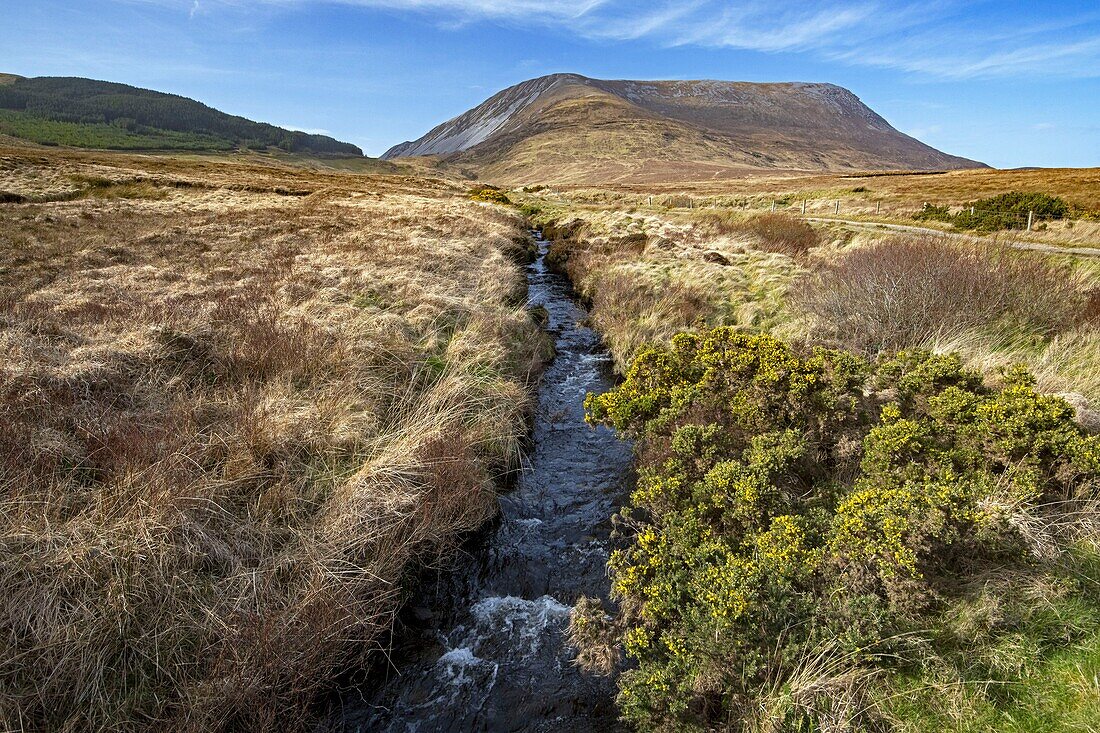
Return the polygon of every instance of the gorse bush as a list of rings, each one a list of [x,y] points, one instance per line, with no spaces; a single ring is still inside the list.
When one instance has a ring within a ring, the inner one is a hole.
[[[930,220],[948,222],[961,229],[988,231],[1011,229],[1025,229],[1030,212],[1034,223],[1045,220],[1063,219],[1071,214],[1072,207],[1062,198],[1041,193],[1009,192],[1004,194],[964,203],[960,212],[952,214],[948,206],[927,204],[913,217],[918,220]]]
[[[958,246],[940,238],[903,236],[851,250],[826,263],[791,289],[793,305],[809,315],[822,338],[864,352],[904,348],[936,338],[951,337],[967,330],[979,328],[1014,335],[1048,337],[1073,325],[1084,308],[1084,297],[1070,269],[1039,256],[1016,252],[1004,247],[972,245]]]
[[[1030,527],[1053,525],[1072,508],[1095,498],[1100,487],[1100,439],[1084,434],[1065,401],[1037,393],[1027,372],[1011,370],[994,386],[952,356],[909,351],[870,362],[844,351],[795,347],[771,337],[722,328],[678,335],[669,347],[651,347],[638,355],[620,387],[586,401],[590,421],[610,425],[638,440],[641,464],[637,487],[619,519],[631,542],[611,558],[620,642],[633,664],[620,676],[620,702],[624,715],[644,730],[815,730],[885,726],[879,679],[883,671],[934,669],[959,643],[916,634],[966,595],[963,587],[988,569],[1047,572]],[[1003,639],[1011,629],[991,628],[985,641]],[[1046,641],[1048,647],[1072,642],[1064,638]]]
[[[496,186],[488,185],[483,185],[472,188],[469,193],[470,198],[474,200],[505,205],[509,205],[512,203],[507,194]]]
[[[937,221],[950,222],[953,216],[948,205],[938,205],[925,202],[922,209],[913,216],[914,219],[920,221]]]

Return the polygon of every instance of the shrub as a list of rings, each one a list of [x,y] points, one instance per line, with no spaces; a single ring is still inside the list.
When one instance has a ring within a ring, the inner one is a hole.
[[[950,211],[950,207],[946,205],[937,205],[925,202],[920,212],[919,212],[912,217],[917,220],[950,222],[952,219],[952,215]]]
[[[745,222],[745,229],[758,237],[760,241],[759,247],[767,251],[783,253],[793,257],[803,255],[810,249],[818,245],[820,240],[818,233],[811,225],[797,218],[783,214],[771,213],[754,217]]]
[[[704,225],[720,235],[737,234],[747,234],[755,238],[757,248],[765,251],[781,253],[793,257],[801,256],[820,243],[819,234],[812,226],[798,218],[779,213],[767,213],[744,219],[732,219],[727,216],[711,214],[704,217]]]
[[[952,214],[948,206],[925,203],[921,211],[913,216],[918,220],[932,220],[948,222],[960,229],[987,231],[1025,228],[1030,214],[1034,223],[1044,220],[1061,219],[1071,214],[1071,206],[1062,198],[1040,193],[1011,192],[963,204],[961,212]]]
[[[930,237],[899,237],[847,252],[795,285],[791,294],[794,304],[813,319],[825,338],[866,353],[915,346],[937,337],[951,336],[971,328],[999,328],[1046,338],[1070,326],[1085,303],[1074,276],[1067,268],[1038,256],[1015,252],[1005,247],[973,245],[957,246],[942,238]]]
[[[472,200],[505,205],[510,205],[512,203],[507,194],[495,186],[489,185],[482,185],[473,188],[467,193]]]
[[[541,213],[542,209],[538,204],[528,202],[523,204],[519,208],[520,214],[526,219],[531,219]]]
[[[859,697],[860,671],[919,667],[942,643],[932,636],[921,653],[905,639],[908,630],[925,628],[965,581],[986,566],[1029,568],[1037,561],[1020,551],[1027,539],[1009,514],[1026,510],[1031,516],[1056,515],[1074,501],[1094,499],[1100,486],[1100,439],[1083,434],[1065,401],[1036,393],[1027,372],[1007,371],[995,387],[963,367],[959,358],[911,351],[869,363],[846,352],[790,346],[772,337],[723,329],[678,335],[669,348],[648,348],[637,357],[620,387],[586,401],[590,421],[610,425],[637,439],[642,464],[636,489],[618,522],[631,540],[610,559],[619,611],[613,623],[634,666],[621,675],[619,701],[625,716],[643,729],[702,730],[737,727],[751,718],[773,730],[822,729],[843,712],[845,727],[873,725],[874,704],[845,704]],[[597,634],[586,627],[573,634],[579,644],[598,636],[606,660],[606,622]],[[770,706],[776,690],[789,690],[789,705]],[[833,661],[827,669],[811,662],[827,653]],[[586,606],[585,619],[603,618]]]

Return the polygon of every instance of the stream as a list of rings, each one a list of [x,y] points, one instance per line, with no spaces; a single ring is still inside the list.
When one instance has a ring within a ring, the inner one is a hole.
[[[543,306],[549,315],[545,329],[555,340],[556,354],[540,385],[530,453],[514,490],[500,497],[500,522],[464,553],[454,568],[442,573],[410,603],[412,619],[391,657],[391,673],[342,696],[338,728],[351,732],[433,733],[437,731],[537,731],[609,733],[618,729],[613,680],[587,675],[573,665],[574,652],[563,639],[572,605],[580,595],[607,597],[609,582],[606,572],[611,517],[629,488],[633,449],[607,428],[586,426],[582,401],[588,392],[604,392],[613,386],[610,357],[596,332],[582,325],[587,315],[577,301],[567,277],[546,268],[547,242],[538,237],[538,258],[527,267],[530,307]]]

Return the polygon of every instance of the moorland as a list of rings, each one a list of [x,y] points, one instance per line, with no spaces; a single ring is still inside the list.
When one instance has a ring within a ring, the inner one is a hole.
[[[533,255],[531,226],[551,240],[547,263],[568,275],[611,353],[620,386],[587,400],[590,419],[636,440],[637,484],[619,516],[610,576],[613,604],[576,598],[569,637],[591,673],[617,676],[620,712],[639,730],[1086,730],[1100,714],[1100,412],[1100,261],[1088,252],[1100,244],[1100,174],[1095,170],[759,171],[715,178],[640,174],[621,181],[469,180],[468,162],[309,157],[278,151],[132,153],[83,150],[6,138],[0,144],[0,627],[0,723],[15,730],[271,730],[314,726],[319,701],[345,671],[386,664],[390,630],[422,567],[444,567],[452,548],[494,516],[508,476],[519,470],[540,374],[552,355],[537,313],[527,310],[523,268]],[[956,215],[1033,201],[1037,193],[1063,202],[1025,229],[1016,217],[972,228]]]

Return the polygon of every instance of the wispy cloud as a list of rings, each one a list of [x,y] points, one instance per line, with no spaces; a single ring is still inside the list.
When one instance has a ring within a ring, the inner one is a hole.
[[[705,11],[686,19],[670,38],[671,45],[697,45],[773,52],[778,51],[813,49],[829,43],[841,34],[866,25],[874,17],[876,7],[872,4],[846,4],[840,7],[825,7],[807,11],[793,8],[753,6],[749,5],[727,8],[707,18]],[[657,34],[668,31],[667,27],[654,29]]]
[[[893,69],[946,79],[963,79],[1023,76],[1100,77],[1100,29],[1083,25],[1055,34],[1041,29],[1034,32],[1017,34],[1010,37],[983,38],[981,34],[928,28],[883,47],[861,47],[827,52],[831,59]]]
[[[774,53],[798,52],[845,64],[895,69],[925,78],[960,79],[1020,76],[1100,77],[1100,12],[1062,9],[1054,21],[1041,9],[1001,12],[997,4],[959,0],[827,0],[810,4],[802,0],[516,0],[203,0],[203,11],[216,4],[238,8],[271,8],[303,6],[321,2],[428,15],[442,28],[460,28],[480,20],[550,28],[594,40],[647,41],[663,47],[711,47]],[[190,0],[130,0],[198,8]]]
[[[608,4],[609,0],[329,0],[338,4],[411,11],[432,11],[456,14],[460,16],[524,20],[540,24],[550,20],[558,21],[582,18],[602,6]],[[259,0],[289,5],[297,2],[303,4],[312,0]]]
[[[612,2],[578,19],[577,30],[590,37],[624,40],[648,39],[665,46],[696,46],[770,52],[803,52],[852,65],[891,68],[922,76],[949,79],[1005,77],[1018,75],[1100,77],[1100,12],[1064,13],[1057,21],[1018,17],[1011,22],[993,17],[983,18],[974,4],[956,0],[934,0],[920,3],[875,1],[808,3],[787,0],[750,0],[733,5],[713,0],[664,4],[639,12],[622,14]]]

